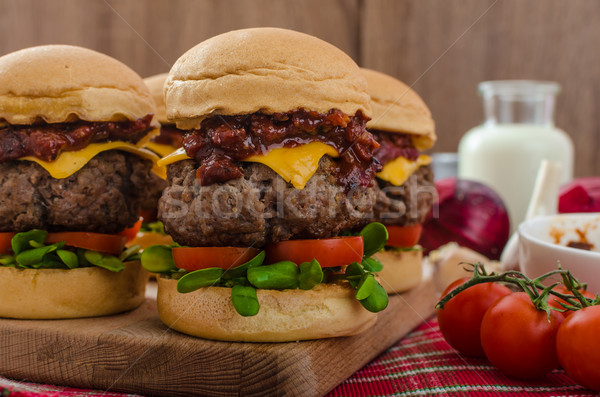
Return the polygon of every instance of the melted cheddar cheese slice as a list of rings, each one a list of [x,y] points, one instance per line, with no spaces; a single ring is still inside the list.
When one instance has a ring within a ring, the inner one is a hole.
[[[156,128],[155,128],[147,134],[134,145],[140,148],[146,147],[146,146],[152,139],[160,134],[160,129]]]
[[[90,144],[82,150],[62,152],[55,161],[49,162],[45,161],[33,156],[28,156],[20,158],[19,160],[31,161],[37,163],[47,171],[53,178],[60,179],[66,178],[70,176],[87,164],[90,160],[101,152],[115,149],[132,153],[149,160],[153,161],[153,172],[160,177],[166,179],[166,169],[157,165],[159,159],[157,155],[148,150],[141,148],[136,145],[130,143],[115,141],[116,142],[96,143]]]
[[[412,161],[402,157],[397,158],[385,164],[381,172],[377,173],[377,177],[383,180],[387,181],[396,186],[400,186],[406,182],[406,181],[419,167],[430,164],[432,160],[430,156],[425,155],[421,155],[414,161]]]
[[[338,152],[332,147],[326,144],[319,142],[313,142],[293,148],[285,148],[287,147],[272,149],[267,155],[259,155],[251,156],[243,161],[256,162],[266,165],[272,169],[283,178],[286,182],[290,182],[297,189],[303,189],[308,181],[318,169],[320,159],[325,155],[332,157],[338,157]]]
[[[184,148],[182,147],[165,156],[158,161],[157,165],[162,167],[166,167],[167,165],[172,164],[179,161],[187,160],[191,159],[186,153]]]
[[[242,160],[249,162],[257,162],[265,165],[272,169],[286,181],[291,183],[297,189],[303,189],[306,184],[318,169],[320,159],[325,155],[332,157],[339,157],[338,153],[332,146],[319,142],[312,142],[307,144],[292,148],[285,148],[287,147],[273,149],[264,155],[254,155]],[[165,166],[183,160],[190,159],[182,147],[169,155],[161,159],[158,163],[159,166]]]
[[[145,144],[144,147],[156,153],[162,157],[164,157],[170,154],[176,150],[176,148],[170,145],[162,144],[150,141]]]

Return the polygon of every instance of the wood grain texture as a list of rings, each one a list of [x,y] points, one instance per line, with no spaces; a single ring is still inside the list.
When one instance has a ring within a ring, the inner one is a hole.
[[[557,104],[556,124],[567,131],[574,140],[576,153],[576,176],[600,174],[598,156],[600,138],[600,75],[598,71],[600,63],[600,26],[596,21],[600,14],[600,2],[584,1],[567,2],[560,0],[535,1],[511,0],[462,0],[446,1],[430,0],[408,1],[382,0],[363,0],[360,57],[362,65],[391,74],[414,86],[429,105],[436,121],[439,139],[434,151],[456,151],[459,139],[468,129],[480,123],[483,118],[481,99],[477,94],[477,82],[500,79],[532,79],[557,81],[564,87]]]
[[[438,126],[439,140],[433,151],[456,151],[460,137],[470,128],[480,123],[483,117],[481,100],[477,93],[477,83],[484,80],[522,78],[558,81],[564,88],[557,102],[556,123],[572,136],[576,150],[576,176],[599,175],[600,125],[600,50],[600,2],[592,0],[545,0],[542,5],[536,0],[166,0],[0,0],[0,54],[35,45],[54,43],[76,44],[104,52],[126,63],[143,76],[166,71],[181,54],[204,39],[229,30],[257,26],[276,26],[304,31],[331,42],[347,52],[362,65],[391,74],[414,86],[430,106]]]
[[[303,31],[321,38],[332,43],[345,51],[356,59],[358,54],[358,0],[303,0],[299,1],[257,0],[55,0],[0,0],[3,11],[0,15],[0,54],[35,45],[57,43],[80,45],[104,52],[126,63],[143,76],[168,71],[177,58],[191,47],[212,36],[236,29],[261,26],[283,27]]]
[[[409,292],[391,297],[389,307],[380,314],[374,327],[358,336],[288,343],[237,343],[210,341],[187,336],[168,329],[159,320],[154,300],[148,299],[143,306],[131,312],[116,316],[88,319],[45,321],[0,320],[0,373],[10,378],[37,382],[68,385],[74,387],[158,395],[189,396],[193,395],[214,396],[242,395],[319,396],[325,394],[366,364],[433,313],[435,294],[433,283],[429,281]]]

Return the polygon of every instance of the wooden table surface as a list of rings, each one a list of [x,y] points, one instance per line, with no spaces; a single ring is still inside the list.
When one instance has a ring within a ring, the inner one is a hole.
[[[70,386],[74,387],[155,395],[268,395],[315,396],[324,395],[397,341],[431,314],[435,303],[435,292],[432,282],[427,282],[407,293],[391,296],[388,308],[380,314],[374,327],[358,336],[287,343],[234,343],[205,340],[188,336],[169,329],[158,318],[155,300],[150,296],[139,309],[120,315],[86,319],[41,321],[0,319],[0,374],[12,379]]]

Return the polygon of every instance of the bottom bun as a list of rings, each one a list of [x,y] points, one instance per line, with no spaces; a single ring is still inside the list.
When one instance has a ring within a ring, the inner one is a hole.
[[[178,293],[176,289],[177,280],[160,277],[158,281],[158,295],[157,300],[159,316],[166,325],[180,332],[199,337],[219,340],[257,342],[281,342],[335,337],[359,334],[376,323],[377,315],[366,310],[354,297],[355,291],[347,284],[321,284],[310,290],[256,290],[260,308],[257,316],[243,317],[236,312],[231,302],[231,289],[222,287],[207,287],[187,294]]]
[[[125,269],[120,272],[114,272],[98,267],[88,267],[72,269],[17,269],[9,267],[0,267],[0,317],[23,319],[63,319],[99,316],[113,314],[133,309],[139,306],[144,300],[145,287],[148,277],[141,267],[139,261],[125,262]]]
[[[411,289],[419,285],[422,279],[422,269],[423,253],[421,249],[407,250],[402,250],[386,249],[372,255],[383,264],[383,270],[378,273],[379,279],[381,284],[388,293],[400,293]]]

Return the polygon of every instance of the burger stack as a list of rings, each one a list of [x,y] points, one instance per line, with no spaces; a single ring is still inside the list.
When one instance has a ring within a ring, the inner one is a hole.
[[[146,187],[151,179],[158,157],[141,146],[156,130],[154,102],[141,77],[117,60],[91,50],[72,46],[53,45],[25,49],[0,57],[0,265],[0,317],[39,319],[85,317],[111,314],[137,307],[143,302],[147,276],[135,258],[135,252],[124,250],[125,237],[118,234],[136,222]]]
[[[374,177],[385,170],[376,156],[380,143],[366,128],[371,115],[371,97],[364,73],[345,53],[316,37],[284,29],[260,28],[235,31],[211,38],[186,52],[173,66],[164,85],[167,118],[185,133],[182,147],[158,163],[167,166],[168,184],[159,202],[158,216],[173,239],[184,247],[153,247],[143,253],[142,262],[149,271],[163,273],[158,280],[158,309],[163,323],[182,332],[209,339],[274,342],[351,335],[364,331],[375,322],[377,312],[386,308],[388,296],[377,275],[383,266],[373,255],[385,246],[388,234],[382,224],[372,223],[383,194]],[[420,263],[404,273],[417,280],[421,271]],[[409,284],[390,287],[390,291],[409,289]],[[388,207],[394,199],[386,198]]]
[[[392,293],[401,292],[412,289],[421,282],[423,253],[422,249],[418,244],[422,229],[422,225],[433,204],[433,198],[436,193],[430,157],[421,153],[425,150],[431,148],[436,141],[435,126],[428,107],[415,91],[400,81],[388,75],[368,69],[361,69],[368,83],[373,113],[372,119],[367,123],[367,128],[373,135],[380,147],[375,150],[374,155],[383,167],[376,177],[377,200],[374,206],[373,221],[384,223],[389,234],[386,248],[374,256],[383,263],[383,269],[379,274],[386,291]]]
[[[262,28],[230,32],[210,39],[189,50],[173,66],[165,84],[165,100],[168,119],[187,132],[182,149],[160,161],[168,167],[168,184],[159,203],[159,219],[176,242],[192,248],[172,248],[175,266],[191,271],[179,279],[170,275],[159,279],[158,305],[160,316],[167,325],[186,333],[216,339],[259,341],[283,341],[355,334],[374,323],[376,316],[354,299],[355,289],[348,282],[322,283],[330,275],[321,269],[345,267],[353,261],[337,263],[335,256],[351,249],[355,261],[362,261],[362,248],[351,247],[342,239],[331,240],[342,232],[355,229],[367,223],[376,197],[372,180],[379,167],[371,152],[378,145],[364,127],[371,111],[366,83],[357,66],[346,54],[329,44],[311,36],[287,30]],[[231,261],[215,267],[216,257],[237,257],[252,252],[249,258],[259,258],[263,249],[267,256],[236,277],[231,276]],[[300,278],[315,270],[300,271],[302,263],[308,268],[314,258],[317,277],[316,284],[300,288]],[[308,251],[323,251],[323,241],[331,243],[330,255],[304,254]],[[307,247],[297,254],[292,254],[298,243]]]

